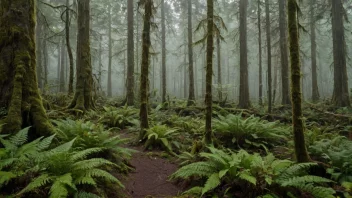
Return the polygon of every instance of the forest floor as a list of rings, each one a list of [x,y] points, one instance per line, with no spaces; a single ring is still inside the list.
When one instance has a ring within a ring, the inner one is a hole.
[[[129,164],[135,169],[129,173],[127,178],[123,182],[126,188],[124,193],[130,198],[169,198],[174,197],[182,193],[182,188],[173,183],[168,180],[170,175],[178,169],[178,165],[171,160],[166,158],[161,151],[146,151],[143,146],[144,145],[136,146],[126,145],[126,147],[138,151],[133,154]],[[126,136],[125,134],[122,136]]]

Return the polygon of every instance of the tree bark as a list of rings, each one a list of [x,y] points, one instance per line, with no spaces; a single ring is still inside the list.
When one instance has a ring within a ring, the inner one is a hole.
[[[268,74],[267,82],[268,80],[268,112],[271,113],[272,109],[272,71],[271,48],[271,26],[270,17],[269,0],[265,0],[266,18],[266,28],[267,46],[267,56]]]
[[[95,105],[93,99],[93,81],[91,60],[90,47],[90,41],[89,37],[90,33],[90,0],[78,0],[78,13],[77,22],[78,26],[77,45],[76,70],[77,77],[75,94],[73,99],[71,103],[68,108],[72,108],[77,109],[83,111],[94,109]]]
[[[23,0],[1,0],[0,5],[0,106],[6,108],[8,113],[5,121],[5,125],[2,129],[1,133],[15,133],[23,127],[32,126],[33,136],[46,136],[54,131],[46,115],[38,88],[36,70],[36,57],[35,34],[36,16],[35,7],[36,9],[35,0],[21,1]]]
[[[287,0],[278,0],[279,2],[279,20],[280,38],[280,42],[281,62],[281,76],[282,96],[282,102],[281,100],[282,105],[288,105],[292,102],[290,102],[289,83],[289,70],[288,55],[287,34],[287,23],[286,12]]]
[[[193,43],[192,18],[192,2],[191,0],[187,0],[188,14],[188,53],[189,69],[188,67],[189,73],[189,90],[187,106],[190,106],[195,105],[195,94],[194,75],[193,54],[193,46],[192,48]]]
[[[206,58],[207,62],[206,63],[206,92],[205,96],[206,114],[206,119],[205,134],[204,138],[205,144],[212,144],[213,142],[212,121],[212,86],[213,64],[213,57],[214,43],[213,39],[214,33],[213,35],[214,21],[214,4],[213,0],[207,0],[207,37]]]
[[[66,11],[65,15],[66,19],[65,23],[66,37],[66,43],[67,51],[69,59],[69,81],[68,90],[68,94],[73,94],[73,86],[74,70],[73,55],[71,46],[70,41],[70,13],[69,4],[69,0],[66,0]]]
[[[166,64],[166,36],[165,19],[165,4],[164,0],[161,0],[161,17],[162,35],[162,103],[164,104],[166,101]]]
[[[37,19],[36,32],[36,50],[37,68],[37,73],[38,85],[39,89],[43,89],[43,70],[42,51],[41,51],[43,43],[43,35],[42,37],[43,28],[41,16],[38,10],[36,12]]]
[[[110,97],[112,96],[112,26],[111,28],[112,24],[112,9],[111,2],[109,2],[108,5],[109,6],[108,9],[109,11],[108,16],[108,20],[109,24],[108,31],[109,42],[108,46],[109,50],[108,55],[108,71],[107,88],[107,96]]]
[[[343,17],[343,7],[342,0],[332,0],[332,23],[333,45],[334,71],[334,84],[333,99],[333,103],[338,107],[347,107],[351,106],[349,98],[348,81],[346,63],[346,46],[344,30]]]
[[[304,129],[302,109],[301,102],[302,104],[301,91],[301,69],[300,64],[299,41],[298,29],[297,14],[298,7],[296,0],[288,0],[288,27],[289,31],[290,53],[291,75],[291,89],[292,111],[292,118],[294,139],[296,160],[300,163],[310,161],[310,160],[305,144]]]
[[[250,107],[251,106],[249,98],[249,93],[248,74],[248,60],[247,53],[248,49],[247,44],[247,12],[248,0],[240,0],[240,82],[239,103],[239,108],[246,109]]]
[[[311,0],[310,7],[310,23],[311,37],[310,35],[311,43],[311,60],[312,80],[312,100],[316,102],[317,101],[319,100],[319,93],[317,77],[317,51],[316,36],[316,32],[315,27],[316,29],[315,12],[315,8],[316,0]]]
[[[128,36],[127,51],[127,63],[128,66],[127,71],[127,105],[131,106],[134,105],[134,55],[134,16],[133,9],[134,5],[133,4],[133,0],[127,0],[127,13],[128,29],[128,33],[127,38]]]
[[[261,20],[261,9],[260,0],[257,0],[258,11],[257,15],[258,15],[258,35],[258,41],[259,47],[258,45],[259,51],[259,105],[263,105],[263,88],[262,71],[262,39]]]
[[[65,43],[64,40],[62,40],[60,50],[61,48],[60,57],[60,70],[59,87],[59,91],[63,93],[64,91],[65,93],[65,63],[66,65],[65,58],[65,49],[64,51],[65,47],[64,48]]]
[[[142,37],[142,50],[141,71],[140,94],[140,125],[141,129],[139,137],[140,140],[143,140],[147,129],[149,128],[148,117],[148,89],[149,61],[149,51],[151,44],[150,36],[151,22],[153,2],[152,0],[145,0],[144,3],[144,17]]]
[[[222,102],[223,101],[222,94],[222,81],[221,64],[221,49],[220,38],[218,35],[216,42],[217,40],[217,58],[218,74],[217,72],[218,76],[217,82],[218,86],[218,92],[219,102]]]

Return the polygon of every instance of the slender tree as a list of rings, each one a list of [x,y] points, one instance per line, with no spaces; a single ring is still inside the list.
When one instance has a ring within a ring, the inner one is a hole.
[[[284,105],[287,105],[291,103],[290,101],[289,84],[289,72],[288,53],[288,49],[287,40],[288,42],[287,35],[287,17],[286,12],[287,0],[278,0],[279,2],[279,20],[280,38],[280,42],[281,62],[281,75],[282,95],[282,99],[281,103]],[[277,78],[276,74],[274,78]]]
[[[312,81],[312,100],[314,101],[318,101],[319,99],[319,93],[317,77],[317,53],[316,34],[316,25],[315,12],[316,0],[311,0],[310,3],[310,30],[311,50],[311,61]]]
[[[69,94],[73,94],[73,88],[74,70],[73,55],[71,46],[70,41],[70,21],[71,23],[70,14],[70,10],[69,5],[70,7],[70,1],[68,0],[66,0],[66,5],[65,22],[66,40],[66,46],[69,59],[69,77],[68,92]]]
[[[134,105],[134,54],[134,16],[133,9],[134,5],[133,4],[133,0],[127,0],[127,19],[128,23],[127,32],[128,33],[127,38],[128,39],[127,44],[127,84],[127,105]]]
[[[144,5],[144,17],[142,37],[142,51],[141,70],[140,93],[140,125],[141,129],[139,137],[141,141],[144,138],[146,131],[149,127],[148,118],[148,88],[149,62],[149,58],[150,54],[149,52],[151,44],[150,34],[151,26],[152,11],[153,7],[153,1],[151,0],[142,0],[139,2],[140,6]]]
[[[5,121],[5,125],[2,129],[1,133],[15,133],[23,127],[33,126],[33,135],[42,136],[49,135],[53,130],[45,112],[40,94],[39,94],[36,70],[36,55],[35,40],[36,10],[35,0],[21,1],[23,0],[1,0],[0,3],[0,106],[6,108],[8,113]]]
[[[60,55],[61,53],[60,57],[61,61],[60,59],[60,70],[59,87],[59,91],[61,92],[65,92],[65,63],[66,65],[65,58],[65,46],[64,48],[65,43],[62,39],[60,50]]]
[[[257,4],[258,10],[257,9],[258,20],[257,24],[258,28],[258,36],[259,60],[258,59],[259,63],[259,104],[262,105],[263,103],[263,92],[262,67],[262,38],[261,21],[261,4],[260,0],[257,0]]]
[[[248,72],[248,60],[247,53],[248,49],[247,44],[247,14],[248,0],[240,0],[240,84],[239,101],[239,105],[237,105],[241,108],[247,109],[251,106],[249,96]]]
[[[338,107],[343,107],[350,106],[349,94],[348,85],[348,81],[346,63],[346,43],[345,39],[343,19],[344,15],[342,0],[332,0],[332,25],[333,47],[334,71],[334,84],[333,99],[333,103]]]
[[[78,0],[78,13],[77,22],[78,26],[76,62],[76,74],[77,76],[75,93],[74,97],[71,103],[68,108],[73,108],[78,109],[84,111],[94,109],[93,92],[93,81],[91,60],[90,47],[90,41],[89,37],[90,33],[90,0]]]
[[[109,25],[108,26],[108,37],[109,41],[108,46],[109,50],[108,55],[108,69],[107,90],[107,96],[110,97],[112,96],[112,6],[110,0],[109,0],[108,5],[108,21]]]
[[[189,73],[189,92],[187,106],[190,106],[195,104],[195,93],[194,74],[193,55],[193,49],[192,44],[193,44],[192,25],[192,1],[190,0],[187,1],[188,9],[188,49]]]
[[[271,24],[270,17],[269,0],[265,0],[266,24],[266,28],[267,46],[267,58],[268,76],[267,80],[268,82],[268,112],[271,113],[272,109],[272,72],[271,49],[271,26],[270,28]]]
[[[310,160],[305,144],[304,129],[302,109],[301,102],[302,104],[301,85],[301,70],[300,63],[299,42],[297,13],[298,7],[296,0],[288,0],[288,25],[289,33],[290,53],[291,75],[291,89],[292,111],[292,118],[294,139],[296,159],[299,162],[306,162],[310,161]]]
[[[214,33],[213,28],[214,30],[214,4],[213,0],[207,0],[207,36],[206,57],[206,83],[205,81],[206,87],[205,101],[206,109],[206,119],[205,134],[204,138],[205,144],[212,144],[212,136],[213,138],[212,126],[211,121],[212,123],[212,86],[213,64],[213,56],[214,40],[213,42]]]
[[[164,104],[166,101],[166,63],[166,35],[165,18],[165,4],[164,0],[161,0],[161,21],[162,45],[162,103]]]
[[[222,81],[221,64],[221,51],[220,36],[217,36],[216,42],[217,46],[217,59],[218,73],[217,71],[218,76],[217,80],[218,88],[218,92],[219,102],[223,102],[222,95]]]

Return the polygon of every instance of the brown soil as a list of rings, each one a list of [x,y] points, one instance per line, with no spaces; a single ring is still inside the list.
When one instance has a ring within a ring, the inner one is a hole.
[[[181,188],[170,182],[168,178],[171,174],[177,170],[177,165],[173,163],[166,159],[161,158],[157,155],[147,155],[147,153],[143,151],[143,147],[136,148],[132,148],[139,151],[132,156],[130,163],[135,169],[133,172],[129,173],[128,177],[124,183],[126,188],[125,192],[128,197],[135,198],[143,198],[147,197],[160,198],[172,197],[177,195],[182,192]]]

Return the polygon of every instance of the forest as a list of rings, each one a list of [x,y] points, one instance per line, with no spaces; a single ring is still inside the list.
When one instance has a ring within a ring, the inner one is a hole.
[[[352,23],[352,0],[0,0],[0,198],[28,197],[73,198],[317,198],[352,198]]]

